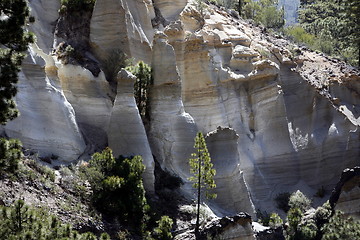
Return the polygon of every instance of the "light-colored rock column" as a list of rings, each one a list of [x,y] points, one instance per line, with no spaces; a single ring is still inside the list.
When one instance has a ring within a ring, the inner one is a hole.
[[[83,133],[86,138],[90,154],[94,151],[100,151],[107,146],[107,130],[109,123],[112,106],[112,102],[110,97],[112,93],[109,84],[106,80],[102,71],[98,77],[94,77],[90,71],[80,66],[72,65],[70,64],[64,65],[58,62],[57,64],[58,70],[58,77],[65,95],[67,99],[74,108],[76,115],[76,120]]]
[[[228,214],[234,215],[240,212],[246,212],[254,217],[255,217],[255,210],[250,199],[248,189],[245,183],[242,172],[240,169],[240,158],[238,150],[238,139],[239,137],[233,129],[229,128],[223,128],[219,127],[218,129],[206,135],[206,140],[207,146],[213,163],[216,170],[216,175],[214,179],[217,186],[215,190],[217,197],[214,201],[220,206],[228,212]]]
[[[136,77],[130,73],[122,69],[118,74],[117,81],[118,81],[117,94],[111,114],[108,135],[108,140],[109,146],[113,151],[115,158],[120,155],[129,156],[141,155],[143,159],[143,162],[146,167],[145,171],[143,175],[145,188],[149,192],[154,192],[154,161],[148,140],[146,132],[137,107],[133,92],[134,92],[134,88],[133,88]]]
[[[62,162],[71,162],[76,160],[85,150],[85,143],[81,133],[76,122],[74,109],[67,100],[61,90],[57,89],[45,74],[43,67],[34,64],[33,59],[29,57],[24,62],[22,66],[22,72],[19,73],[18,92],[16,99],[17,106],[20,112],[20,116],[7,124],[4,128],[7,135],[12,138],[19,138],[22,142],[25,148],[31,149],[39,152],[39,156],[47,157],[52,155],[57,155],[60,162],[54,162],[54,164],[58,164]]]
[[[95,4],[90,26],[90,38],[91,46],[97,57],[104,63],[114,51],[121,51],[127,54],[127,56],[150,63],[151,57],[151,50],[150,43],[152,42],[153,32],[151,22],[151,18],[154,17],[154,11],[151,2],[140,0],[97,0]]]
[[[152,63],[154,83],[151,89],[150,100],[151,121],[150,134],[150,141],[153,152],[163,169],[173,172],[185,179],[189,176],[189,172],[188,159],[193,148],[194,140],[197,130],[195,123],[192,117],[184,111],[181,94],[181,85],[179,75],[177,70],[174,50],[172,46],[168,44],[166,35],[160,32],[155,35],[153,46],[153,56]]]

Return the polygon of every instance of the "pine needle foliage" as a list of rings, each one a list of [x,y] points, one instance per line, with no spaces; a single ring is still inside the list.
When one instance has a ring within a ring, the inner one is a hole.
[[[98,238],[90,232],[81,234],[74,230],[71,225],[61,223],[57,217],[50,215],[42,209],[29,207],[23,200],[17,200],[12,206],[8,207],[0,206],[0,239],[19,240],[92,240],[103,240],[110,239],[108,234],[104,233]]]
[[[25,56],[23,52],[27,50],[28,44],[34,42],[35,38],[33,34],[26,31],[25,26],[29,21],[29,10],[25,0],[1,0],[0,3],[0,124],[6,124],[7,120],[12,120],[18,116],[18,111],[15,103],[13,99],[17,93],[17,89],[16,85],[18,80],[18,73],[20,70],[21,63]]]
[[[205,192],[205,196],[209,199],[215,198],[218,196],[214,193],[211,193],[209,190],[216,188],[216,185],[214,179],[215,174],[216,176],[216,171],[213,167],[212,161],[206,145],[205,139],[202,133],[198,132],[195,138],[195,142],[194,146],[195,152],[191,154],[191,158],[189,159],[190,171],[192,176],[188,179],[193,183],[192,187],[196,189],[197,193],[197,216],[196,227],[195,231],[198,235],[199,229],[200,221],[199,223],[200,209],[200,205],[203,191]]]
[[[136,80],[134,84],[134,94],[138,109],[140,109],[139,110],[140,115],[144,121],[145,117],[146,119],[150,119],[149,113],[150,99],[149,95],[150,87],[151,86],[153,81],[152,76],[152,70],[150,66],[142,61],[140,61],[134,66],[128,66],[126,69],[136,76]]]
[[[20,141],[16,139],[12,139],[8,140],[3,138],[0,138],[0,173],[15,173],[18,169],[18,163],[19,163],[22,156],[22,146]]]
[[[103,213],[117,217],[122,221],[134,226],[142,231],[145,225],[147,215],[146,214],[149,209],[145,196],[145,190],[143,184],[142,177],[145,167],[141,156],[130,157],[128,158],[122,156],[115,158],[111,149],[106,147],[102,152],[94,153],[88,165],[83,166],[81,170],[83,173],[85,178],[90,184],[93,191],[92,199],[96,208]]]

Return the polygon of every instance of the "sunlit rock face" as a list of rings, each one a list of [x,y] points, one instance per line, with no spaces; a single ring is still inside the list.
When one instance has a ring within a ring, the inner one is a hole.
[[[151,19],[155,16],[151,1],[135,0],[98,0],[95,4],[90,26],[90,43],[94,52],[103,63],[107,63],[108,58],[116,51],[121,51],[128,55],[128,57],[133,57],[138,60],[142,60],[149,63],[151,56],[151,50],[150,45],[154,34],[151,23]]]
[[[150,96],[151,100],[150,105],[151,116],[149,138],[153,153],[163,168],[180,176],[185,179],[189,176],[189,172],[188,159],[191,153],[193,145],[193,140],[196,134],[197,130],[193,117],[184,111],[181,94],[181,84],[175,60],[175,55],[173,47],[169,45],[164,34],[159,33],[155,35],[153,46],[153,53],[152,66],[154,77],[154,82],[150,92]]]
[[[17,138],[21,140],[25,148],[39,153],[40,157],[48,157],[52,156],[58,160],[57,164],[62,163],[70,163],[77,160],[80,155],[84,152],[86,145],[76,121],[74,109],[68,101],[62,91],[58,89],[58,81],[46,75],[44,69],[38,65],[29,56],[24,62],[22,66],[22,71],[19,75],[18,92],[16,99],[17,105],[21,115],[17,118],[9,123],[4,127],[6,135],[13,138]]]
[[[180,0],[176,1],[168,0],[154,0],[154,7],[157,7],[161,13],[164,18],[168,21],[173,21],[177,19],[184,8],[188,2],[191,2],[188,0]]]
[[[30,11],[30,15],[35,18],[35,22],[29,26],[30,30],[36,35],[37,39],[37,45],[48,55],[54,46],[54,24],[57,20],[59,16],[58,11],[60,7],[60,0],[36,0],[34,1],[29,1]]]
[[[216,170],[216,175],[214,179],[217,186],[215,190],[217,197],[214,201],[224,209],[226,209],[226,215],[233,215],[239,212],[244,211],[248,213],[253,214],[255,210],[252,204],[246,184],[244,180],[239,161],[238,142],[239,137],[233,129],[219,127],[218,129],[206,135],[206,143],[213,163]]]
[[[73,107],[76,114],[76,119],[78,124],[82,130],[85,137],[94,150],[98,151],[104,148],[108,144],[107,135],[108,127],[112,108],[113,106],[111,99],[109,98],[110,92],[109,84],[106,80],[104,74],[102,73],[97,77],[93,76],[90,71],[82,67],[69,64],[64,65],[60,63],[57,65],[58,69],[58,77],[60,81],[62,90],[63,90],[66,97]]]
[[[26,148],[37,150],[42,155],[58,155],[60,160],[72,162],[81,159],[89,159],[90,155],[106,146],[113,148],[115,154],[131,155],[142,154],[147,169],[144,175],[145,185],[149,191],[153,191],[154,175],[154,157],[160,163],[161,167],[182,178],[184,182],[182,189],[187,196],[192,196],[193,190],[188,180],[189,174],[188,160],[193,149],[195,135],[199,131],[208,136],[207,143],[218,173],[217,178],[219,199],[208,203],[219,216],[246,210],[254,217],[254,209],[273,211],[275,196],[281,192],[291,192],[299,189],[311,196],[323,185],[328,191],[334,186],[343,169],[358,164],[359,148],[359,73],[334,60],[307,50],[293,48],[295,55],[286,48],[290,43],[281,39],[277,39],[244,21],[234,19],[226,12],[212,5],[199,12],[191,1],[141,0],[97,0],[90,20],[89,43],[84,54],[98,70],[96,76],[85,67],[60,61],[57,56],[48,54],[58,43],[52,29],[56,23],[60,1],[35,0],[28,2],[37,21],[29,27],[37,36],[37,45],[32,46],[20,76],[17,102],[22,115],[4,127],[7,136],[20,138]],[[111,58],[121,50],[129,57],[144,61],[153,67],[153,84],[150,90],[150,122],[145,127],[140,119],[132,91],[132,76],[123,71],[110,84],[104,74],[104,67],[115,66]]]
[[[109,146],[113,151],[114,156],[130,156],[141,155],[143,159],[143,162],[146,168],[143,176],[144,178],[145,188],[149,191],[154,192],[154,161],[145,129],[138,110],[134,96],[134,89],[133,87],[136,77],[130,73],[124,70],[123,70],[118,73],[117,79],[118,83],[117,88],[117,93],[113,108],[112,108],[108,131],[108,142]]]

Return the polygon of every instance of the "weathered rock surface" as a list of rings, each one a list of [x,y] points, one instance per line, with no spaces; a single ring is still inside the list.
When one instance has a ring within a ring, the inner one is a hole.
[[[168,21],[172,21],[177,20],[180,14],[186,5],[189,1],[190,0],[180,0],[176,1],[168,0],[154,0],[154,7],[157,7],[162,14],[163,17]]]
[[[109,84],[106,80],[104,74],[102,73],[97,77],[93,76],[90,71],[82,67],[69,64],[65,65],[59,63],[57,64],[58,70],[58,77],[65,95],[68,100],[74,108],[76,115],[76,120],[83,132],[84,136],[86,136],[89,144],[93,146],[94,150],[98,151],[104,148],[107,144],[107,134],[112,107],[113,107],[112,102],[109,96],[111,93]]]
[[[60,7],[60,0],[35,0],[33,1],[29,1],[30,11],[31,9],[31,14],[35,19],[35,24],[31,24],[29,28],[37,37],[37,45],[48,55],[54,46],[54,36],[53,32],[54,24],[57,20],[59,16],[58,11]]]
[[[226,214],[231,215],[243,211],[253,215],[255,210],[249,195],[247,187],[244,180],[239,161],[238,142],[239,137],[233,129],[220,127],[216,130],[209,133],[206,137],[206,142],[212,161],[217,172],[214,179],[217,186],[215,192],[218,197],[214,200],[222,209],[226,209]]]
[[[90,40],[93,50],[101,61],[105,62],[114,51],[118,51],[120,50],[129,56],[149,63],[151,56],[151,52],[150,45],[154,34],[152,29],[151,18],[155,16],[151,1],[133,0],[98,0],[95,4],[90,27]]]
[[[26,148],[38,151],[41,157],[47,157],[54,155],[59,157],[58,161],[69,162],[75,161],[85,151],[85,142],[76,122],[74,109],[68,101],[62,91],[57,88],[58,84],[46,75],[44,69],[33,61],[29,56],[24,62],[22,66],[22,71],[19,76],[18,91],[16,98],[17,105],[21,115],[17,118],[9,123],[4,127],[5,133],[9,137],[21,139],[24,146]]]
[[[289,42],[271,36],[243,21],[232,19],[229,14],[213,6],[207,7],[201,15],[190,1],[144,0],[98,0],[95,5],[90,25],[90,44],[94,57],[89,53],[89,57],[96,63],[110,63],[110,56],[120,50],[135,58],[150,63],[153,69],[154,84],[151,88],[150,121],[147,133],[140,121],[131,91],[131,82],[118,82],[117,90],[111,88],[102,71],[96,77],[89,71],[82,67],[60,62],[53,56],[38,54],[43,60],[35,57],[35,51],[30,51],[30,56],[21,73],[17,100],[22,116],[4,127],[9,136],[19,137],[27,148],[33,148],[45,154],[55,153],[63,160],[87,159],[90,153],[110,144],[117,154],[142,154],[148,170],[145,175],[147,188],[152,189],[153,154],[161,167],[181,177],[185,183],[181,190],[188,194],[192,193],[191,185],[187,179],[189,175],[188,159],[193,149],[193,140],[198,130],[206,134],[212,132],[208,138],[209,149],[219,174],[217,178],[219,199],[210,204],[219,217],[230,212],[247,211],[253,215],[253,207],[272,211],[274,197],[280,192],[308,189],[308,194],[314,194],[320,186],[330,189],[336,184],[343,168],[356,166],[359,155],[359,72],[335,60],[302,48],[297,50],[299,56],[293,56],[287,48]],[[29,2],[37,21],[32,27],[38,37],[38,45],[46,54],[57,43],[51,30],[51,22],[57,18],[59,1],[34,1]]]
[[[134,89],[133,87],[136,77],[130,73],[124,70],[119,72],[117,79],[118,83],[117,88],[117,93],[113,108],[112,108],[109,126],[108,137],[108,145],[113,151],[114,156],[124,155],[125,156],[130,156],[141,155],[144,161],[144,164],[146,168],[143,176],[146,189],[152,192],[154,191],[154,161],[145,129],[138,110],[134,96]]]
[[[225,217],[216,220],[209,223],[202,232],[202,239],[224,239],[245,240],[253,240],[255,239],[252,228],[251,223],[251,217],[245,213],[240,213],[233,217]]]
[[[334,209],[339,210],[343,212],[347,215],[349,215],[356,218],[356,219],[360,219],[360,167],[354,167],[356,168],[348,169],[344,170],[341,176],[340,180],[337,184],[331,195],[330,200],[331,205]]]

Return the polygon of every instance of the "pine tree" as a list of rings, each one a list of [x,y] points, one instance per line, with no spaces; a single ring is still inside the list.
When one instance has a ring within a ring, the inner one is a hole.
[[[152,80],[151,67],[142,61],[139,61],[135,66],[131,66],[126,69],[133,73],[136,77],[137,78],[134,84],[134,94],[138,109],[141,116],[144,121],[144,117],[145,118],[149,119],[149,88],[152,82]]]
[[[196,189],[197,193],[197,216],[195,232],[196,236],[200,235],[199,234],[200,216],[200,206],[202,194],[202,191],[205,191],[206,198],[210,199],[212,198],[216,198],[216,194],[208,192],[209,190],[215,188],[216,186],[214,179],[215,174],[216,176],[216,171],[213,167],[213,165],[211,162],[211,158],[207,148],[205,140],[203,134],[200,132],[198,132],[195,138],[195,142],[194,147],[195,149],[195,153],[192,153],[190,160],[189,158],[190,172],[193,176],[188,179],[193,183],[192,187]]]
[[[0,123],[4,124],[9,120],[11,120],[18,116],[18,112],[16,108],[16,105],[13,99],[17,92],[16,84],[18,79],[17,73],[20,71],[20,65],[25,55],[22,53],[27,50],[28,44],[34,41],[34,37],[33,34],[26,32],[25,25],[27,23],[29,16],[29,11],[25,0],[1,0],[0,3],[0,79]]]
[[[302,1],[300,10],[299,11],[299,20],[301,27],[309,33],[315,36],[317,40],[310,46],[325,53],[330,55],[342,57],[344,60],[353,65],[358,65],[360,57],[360,1],[354,0],[347,0],[343,1],[335,0],[314,0],[310,1]]]

